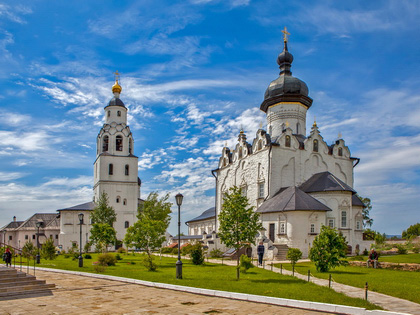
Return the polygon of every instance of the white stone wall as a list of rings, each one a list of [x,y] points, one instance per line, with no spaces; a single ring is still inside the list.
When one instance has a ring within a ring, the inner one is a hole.
[[[272,138],[282,135],[284,129],[288,127],[292,130],[294,134],[299,134],[306,135],[306,117],[307,107],[301,103],[295,102],[292,103],[288,102],[282,102],[269,107],[267,111],[267,130],[270,134]]]
[[[191,235],[202,235],[203,233],[204,232],[208,234],[212,233],[215,229],[215,220],[213,219],[207,219],[209,220],[204,220],[192,222],[188,223],[188,234]]]
[[[62,246],[62,249],[67,250],[71,248],[73,243],[76,243],[79,247],[80,243],[80,222],[78,217],[79,213],[84,213],[84,223],[82,226],[82,249],[83,249],[90,236],[91,223],[90,220],[90,211],[79,211],[71,210],[67,211],[63,210],[64,211],[60,211],[60,231],[59,240],[58,244]]]

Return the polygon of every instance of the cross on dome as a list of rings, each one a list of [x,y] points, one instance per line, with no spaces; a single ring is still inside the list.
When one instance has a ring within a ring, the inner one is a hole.
[[[283,34],[283,39],[285,43],[288,42],[288,37],[290,34],[287,30],[286,25],[282,31],[281,31]]]

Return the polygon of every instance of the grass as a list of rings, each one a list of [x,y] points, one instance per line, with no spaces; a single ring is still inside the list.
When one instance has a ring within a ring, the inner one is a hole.
[[[420,264],[420,254],[407,254],[403,255],[384,255],[379,257],[379,262],[384,261],[382,262],[402,263],[416,263]],[[356,259],[358,260],[367,261],[368,257],[369,256],[360,256],[364,258],[362,259]]]
[[[124,259],[117,262],[116,266],[107,267],[105,274],[150,281],[211,289],[293,299],[345,305],[373,309],[381,308],[362,299],[351,298],[326,287],[321,287],[293,277],[277,274],[270,271],[257,268],[250,269],[247,274],[241,274],[241,280],[236,282],[236,272],[235,267],[218,264],[207,263],[201,266],[194,265],[188,260],[183,260],[183,280],[175,279],[175,258],[164,257],[160,260],[157,256],[156,262],[159,266],[156,272],[148,272],[141,262],[141,255],[121,255]],[[60,256],[56,259],[51,261],[41,260],[40,267],[46,267],[87,272],[94,272],[92,262],[96,261],[97,255],[93,253],[92,260],[84,259],[84,267],[78,268],[78,261]]]
[[[365,283],[368,282],[369,290],[408,300],[412,301],[416,303],[420,303],[420,272],[394,270],[386,269],[376,269],[363,267],[349,266],[340,266],[325,273],[317,272],[314,263],[310,262],[304,262],[296,264],[295,269],[296,272],[306,275],[309,269],[316,278],[328,279],[330,272],[332,275],[332,279],[336,282],[345,284],[360,288],[364,288]],[[291,264],[282,264],[284,269],[292,270]],[[276,268],[280,266],[280,264],[275,264]]]

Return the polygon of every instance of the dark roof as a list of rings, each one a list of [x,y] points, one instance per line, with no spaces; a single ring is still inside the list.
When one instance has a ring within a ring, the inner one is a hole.
[[[199,221],[212,218],[215,218],[216,215],[215,210],[215,206],[204,211],[201,215],[186,222],[186,224],[192,222]]]
[[[356,194],[352,195],[352,206],[360,206],[365,207],[365,205],[364,204]]]
[[[26,221],[11,221],[11,222],[2,228],[2,230],[5,229],[14,229],[18,227],[24,222]]]
[[[93,201],[81,204],[72,207],[60,209],[56,210],[59,211],[65,211],[63,210],[70,211],[78,211],[89,210],[93,210],[96,206],[96,205]]]
[[[41,221],[44,223],[43,228],[49,226],[59,226],[57,217],[57,213],[36,213],[31,217],[24,222],[19,228],[36,228],[36,222]]]
[[[324,172],[315,174],[299,187],[302,190],[307,193],[313,192],[332,191],[348,191],[354,194],[357,193],[353,189],[335,176],[329,172]]]
[[[285,211],[331,211],[331,209],[320,202],[297,187],[292,186],[285,188],[281,189],[277,194],[263,203],[257,210],[257,212],[262,213],[276,212]]]
[[[204,237],[201,235],[181,235],[180,238],[180,240],[197,239],[201,239]],[[177,235],[173,237],[173,240],[178,240],[178,236]]]
[[[124,103],[122,102],[120,98],[117,98],[115,97],[111,99],[108,104],[105,108],[109,106],[120,106],[125,107]]]

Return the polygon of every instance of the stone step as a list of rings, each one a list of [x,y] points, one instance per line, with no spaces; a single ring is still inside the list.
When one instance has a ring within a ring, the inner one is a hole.
[[[23,278],[23,280],[20,279],[3,283],[2,281],[0,284],[0,291],[2,288],[6,288],[16,286],[22,286],[36,284],[45,284],[46,282],[45,280],[27,279]]]
[[[5,288],[0,288],[0,294],[4,293],[17,292],[23,292],[27,293],[31,292],[35,290],[50,290],[55,288],[55,284],[46,284],[44,280],[44,283],[23,285],[13,286]],[[39,281],[41,280],[36,280]]]
[[[13,282],[20,282],[25,281],[36,280],[36,277],[31,275],[26,275],[28,276],[23,275],[25,276],[18,276],[5,278],[1,278],[0,281],[0,285]]]

